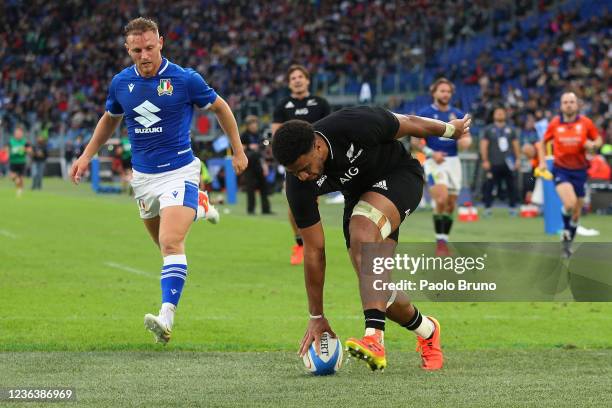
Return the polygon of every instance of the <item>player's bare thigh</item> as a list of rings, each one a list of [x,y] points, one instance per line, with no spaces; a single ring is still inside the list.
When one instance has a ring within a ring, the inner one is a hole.
[[[444,184],[438,183],[440,184],[435,184],[429,188],[431,197],[435,203],[437,212],[441,213],[445,211],[445,208],[447,204],[449,197],[448,187]]]
[[[565,209],[575,208],[577,201],[577,197],[575,193],[574,189],[571,183],[567,182],[563,182],[556,186],[556,190],[560,198],[563,205]]]
[[[399,211],[393,202],[388,198],[379,193],[368,191],[361,196],[360,200],[368,203],[382,213],[391,224],[391,231],[395,231],[400,226],[401,220]],[[383,240],[378,226],[371,220],[363,216],[351,216],[349,227],[349,232],[351,236],[351,242],[353,236],[368,239],[360,242],[379,242]],[[363,233],[367,230],[370,232]]]
[[[350,242],[350,255],[353,266],[358,276],[360,287],[360,292],[363,310],[375,308],[383,311],[391,295],[391,291],[375,291],[373,288],[373,279],[379,279],[384,281],[388,281],[390,272],[385,274],[373,276],[368,270],[361,270],[362,250],[362,243],[370,243],[383,242],[383,237],[381,233],[382,222],[376,223],[367,217],[362,215],[353,215],[350,220],[349,226]],[[381,194],[374,192],[366,192],[360,198],[382,213],[391,224],[391,231],[395,231],[399,226],[401,222],[399,211],[391,200]],[[394,251],[396,242],[385,237],[385,241],[389,240],[393,244],[381,246],[380,251],[376,256],[391,257]]]
[[[194,209],[189,207],[176,205],[178,206],[169,206],[162,209],[160,214],[159,233],[159,245],[163,256],[178,254],[185,254],[185,249],[184,244],[187,234],[196,214]]]
[[[373,221],[362,215],[352,215],[349,224],[349,232],[351,244],[349,252],[355,271],[359,274],[361,243],[365,242],[370,243],[383,241],[380,229]],[[401,220],[399,212],[393,202],[386,197],[376,192],[366,192],[359,199],[367,202],[382,213],[389,221],[391,225],[391,232],[400,227]]]
[[[159,216],[155,216],[155,217],[147,219],[143,219],[143,220],[145,227],[156,245],[159,247],[159,236],[160,222],[160,218]]]

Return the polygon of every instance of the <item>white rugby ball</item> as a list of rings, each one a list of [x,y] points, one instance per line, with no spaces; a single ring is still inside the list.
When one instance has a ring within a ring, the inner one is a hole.
[[[303,357],[303,361],[307,370],[315,375],[329,375],[333,374],[339,370],[342,364],[343,351],[342,350],[342,344],[339,338],[333,338],[326,332],[324,332],[320,341],[320,354],[316,353],[314,341],[310,346],[307,353]]]

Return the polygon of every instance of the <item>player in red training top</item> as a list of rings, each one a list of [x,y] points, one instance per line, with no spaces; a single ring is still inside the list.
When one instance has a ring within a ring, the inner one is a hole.
[[[567,257],[571,256],[571,245],[575,236],[579,218],[584,202],[588,163],[586,156],[587,151],[593,151],[601,147],[602,141],[597,129],[591,120],[585,116],[578,114],[578,97],[572,92],[564,92],[561,97],[561,115],[555,117],[549,124],[544,136],[544,143],[538,146],[540,157],[539,168],[546,169],[545,154],[545,144],[552,142],[554,159],[553,172],[556,190],[562,202],[562,214],[564,225],[564,229],[562,233],[563,255]]]

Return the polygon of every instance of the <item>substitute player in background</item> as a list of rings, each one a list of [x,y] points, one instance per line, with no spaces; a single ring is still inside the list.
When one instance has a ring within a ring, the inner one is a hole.
[[[133,177],[131,182],[144,224],[156,245],[160,248],[163,261],[161,276],[162,306],[159,315],[146,314],[144,320],[146,328],[152,331],[157,342],[167,343],[170,339],[175,313],[187,275],[187,262],[185,252],[185,239],[192,222],[197,218],[205,218],[213,222],[218,221],[218,213],[208,203],[207,194],[198,191],[200,176],[200,161],[193,154],[190,144],[190,130],[194,105],[214,112],[223,130],[229,137],[234,154],[233,167],[239,175],[248,164],[240,142],[236,121],[228,105],[204,80],[196,71],[179,66],[162,57],[163,37],[159,36],[157,24],[150,19],[138,18],[129,22],[125,28],[125,48],[135,64],[114,76],[109,88],[105,112],[97,124],[92,137],[80,158],[71,167],[71,179],[78,184],[92,158],[107,141],[125,116],[132,153]]]
[[[271,128],[273,136],[282,123],[292,119],[298,119],[303,120],[309,123],[313,123],[327,116],[331,111],[330,106],[326,99],[318,96],[311,96],[309,92],[310,78],[309,72],[304,66],[295,64],[290,66],[287,72],[287,76],[288,86],[291,92],[290,96],[281,100],[274,110]],[[303,241],[290,208],[287,214],[295,237],[295,244],[292,248],[292,252],[290,262],[293,265],[300,265],[303,261]]]
[[[538,144],[539,156],[539,166],[541,170],[546,170],[546,154],[544,145],[551,142],[554,160],[553,165],[553,174],[557,192],[562,202],[561,211],[564,225],[564,229],[561,236],[563,256],[567,258],[572,254],[571,245],[575,237],[580,215],[584,202],[588,163],[586,156],[587,151],[594,151],[602,145],[602,140],[596,127],[590,119],[583,115],[579,115],[578,98],[573,92],[564,92],[561,97],[561,114],[553,118],[544,135],[544,143]]]
[[[365,335],[362,339],[350,338],[345,342],[349,352],[367,362],[373,370],[386,368],[384,332],[386,316],[416,334],[424,369],[435,370],[442,368],[443,357],[440,345],[440,326],[434,318],[424,316],[413,306],[405,292],[380,293],[384,298],[371,299],[367,278],[368,271],[362,269],[362,244],[387,242],[394,248],[398,240],[400,223],[416,209],[422,196],[424,180],[422,167],[405,149],[397,139],[409,135],[422,138],[431,135],[458,138],[468,134],[470,119],[455,119],[450,123],[414,116],[396,114],[379,107],[358,106],[337,111],[312,125],[302,120],[291,120],[280,127],[273,138],[272,147],[275,158],[287,168],[286,191],[288,201],[304,240],[304,269],[310,316],[308,327],[301,344],[299,353],[303,357],[314,340],[318,351],[320,336],[326,331],[336,337],[324,315],[323,296],[326,264],[324,234],[317,203],[317,196],[340,190],[345,196],[343,231],[351,260],[360,282],[360,292],[365,322]]]
[[[471,144],[471,137],[469,134],[458,140],[433,136],[426,138],[426,145],[424,151],[428,158],[425,162],[424,167],[430,194],[434,202],[433,215],[434,228],[437,245],[437,254],[442,255],[448,254],[447,244],[453,223],[453,216],[458,195],[462,185],[462,170],[460,160],[458,156],[458,149],[466,150]],[[450,104],[455,88],[452,82],[445,78],[439,78],[429,87],[433,100],[432,104],[420,110],[417,115],[447,122],[464,117],[464,113]]]
[[[13,137],[9,139],[9,169],[11,178],[15,184],[17,197],[21,197],[23,190],[23,180],[26,170],[27,154],[31,152],[31,147],[24,136],[24,130],[22,126],[18,125],[14,130]]]

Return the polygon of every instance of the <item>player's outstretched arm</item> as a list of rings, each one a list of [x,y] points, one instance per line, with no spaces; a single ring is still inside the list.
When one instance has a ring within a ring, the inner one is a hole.
[[[247,167],[248,161],[241,143],[237,124],[234,116],[229,106],[224,99],[218,96],[209,109],[214,112],[220,125],[224,132],[229,138],[233,153],[233,158],[232,162],[234,170],[239,176]]]
[[[327,320],[324,315],[323,308],[323,292],[325,277],[325,269],[326,265],[324,243],[324,232],[320,221],[309,227],[300,230],[304,243],[304,265],[305,283],[308,299],[310,318],[306,332],[300,344],[299,355],[303,357],[314,340],[317,354],[319,354],[319,344],[321,336],[324,332],[328,332],[332,337],[336,337]]]
[[[98,152],[103,145],[107,142],[122,120],[123,116],[113,116],[106,112],[105,112],[97,124],[92,136],[83,153],[73,164],[70,170],[70,179],[77,185],[80,181],[81,177],[88,169],[90,161]]]
[[[469,136],[469,128],[471,123],[471,119],[470,115],[466,115],[461,119],[454,119],[448,123],[433,119],[412,115],[405,115],[395,113],[400,125],[395,137],[397,139],[407,136],[412,136],[421,138],[425,138],[429,136],[438,136],[456,139],[461,138],[465,136]]]

